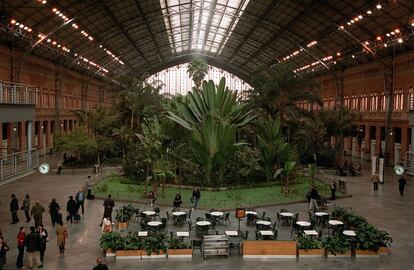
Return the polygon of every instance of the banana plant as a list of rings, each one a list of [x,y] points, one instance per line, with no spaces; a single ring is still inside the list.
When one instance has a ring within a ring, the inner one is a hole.
[[[224,168],[224,164],[228,158],[230,158],[241,144],[236,142],[236,133],[237,129],[248,124],[257,117],[253,110],[248,110],[246,105],[242,103],[238,97],[236,92],[230,91],[225,85],[225,79],[221,78],[219,85],[215,85],[213,81],[204,82],[201,91],[195,91],[188,94],[185,101],[176,103],[173,110],[168,111],[168,118],[185,128],[191,131],[193,148],[193,152],[197,161],[203,169],[204,181],[211,184],[211,177],[214,171],[218,171],[218,179],[213,183],[217,185],[223,180]]]
[[[283,182],[283,192],[285,196],[288,196],[289,194],[289,190],[290,180],[296,170],[296,166],[295,168],[296,162],[294,161],[287,161],[282,168],[277,169],[273,177],[276,178],[280,176]]]

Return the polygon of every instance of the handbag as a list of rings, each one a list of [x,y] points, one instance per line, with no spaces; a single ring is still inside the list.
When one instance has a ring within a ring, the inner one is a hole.
[[[68,238],[68,234],[66,230],[65,230],[63,234],[64,235],[64,239],[67,239]]]

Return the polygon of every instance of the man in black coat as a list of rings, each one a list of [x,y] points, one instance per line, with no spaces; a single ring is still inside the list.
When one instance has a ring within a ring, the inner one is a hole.
[[[108,269],[107,265],[103,263],[102,258],[98,257],[97,260],[97,265],[92,269],[95,270],[108,270]]]
[[[78,206],[77,202],[73,199],[73,196],[69,196],[69,202],[68,200],[66,209],[68,213],[68,220],[69,222],[69,219],[71,224],[74,220],[74,216],[77,214],[78,210]]]
[[[106,198],[103,204],[104,208],[104,214],[100,225],[98,226],[102,226],[103,219],[106,218],[108,218],[112,223],[112,212],[115,205],[114,200],[112,199],[110,194],[109,193],[107,200]]]
[[[33,261],[34,259],[38,268],[42,267],[42,264],[40,260],[40,253],[42,242],[41,236],[40,235],[36,230],[34,226],[30,226],[30,233],[26,236],[25,240],[26,250],[28,254],[29,268],[32,269],[33,267]]]
[[[19,222],[19,220],[17,216],[17,212],[19,209],[18,201],[15,195],[16,194],[12,194],[11,196],[10,209],[12,217],[12,223],[10,224],[15,224]]]

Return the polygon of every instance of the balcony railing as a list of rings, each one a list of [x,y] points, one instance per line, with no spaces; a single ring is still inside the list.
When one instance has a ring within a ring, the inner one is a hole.
[[[24,175],[31,172],[38,167],[38,163],[39,159],[38,154],[38,150],[29,150],[27,151],[14,153],[9,155],[7,155],[0,157],[0,182],[12,178],[22,175]]]
[[[38,98],[38,88],[35,86],[24,84],[14,83],[12,82],[0,81],[0,104],[17,104],[36,105]]]

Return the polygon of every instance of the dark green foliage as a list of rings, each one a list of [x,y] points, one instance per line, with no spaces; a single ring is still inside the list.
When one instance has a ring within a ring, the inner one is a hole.
[[[161,250],[162,251],[166,252],[167,250],[167,245],[166,243],[167,239],[164,233],[156,233],[149,235],[144,238],[143,250],[147,250],[146,251],[148,255],[154,254],[152,253],[159,254]]]
[[[321,240],[317,238],[305,235],[304,235],[297,238],[298,248],[301,249],[307,250],[312,249],[320,249],[322,246]]]
[[[144,238],[139,236],[138,237],[138,232],[131,232],[124,238],[123,239],[123,243],[124,241],[123,248],[125,250],[142,250],[144,247]]]
[[[124,223],[129,221],[131,219],[135,212],[135,208],[130,204],[129,205],[125,205],[120,209],[119,209],[117,214],[115,218],[118,222]]]
[[[124,244],[125,242],[123,237],[117,232],[108,232],[110,233],[105,233],[101,235],[100,240],[100,247],[105,250],[110,249],[114,252],[117,250],[123,249],[124,248]]]
[[[191,244],[183,241],[179,239],[176,237],[171,237],[173,238],[169,238],[168,243],[168,248],[171,249],[191,249]]]
[[[329,252],[334,255],[345,253],[350,250],[351,246],[347,238],[343,236],[330,236],[322,239],[322,247],[326,249],[327,252]]]

